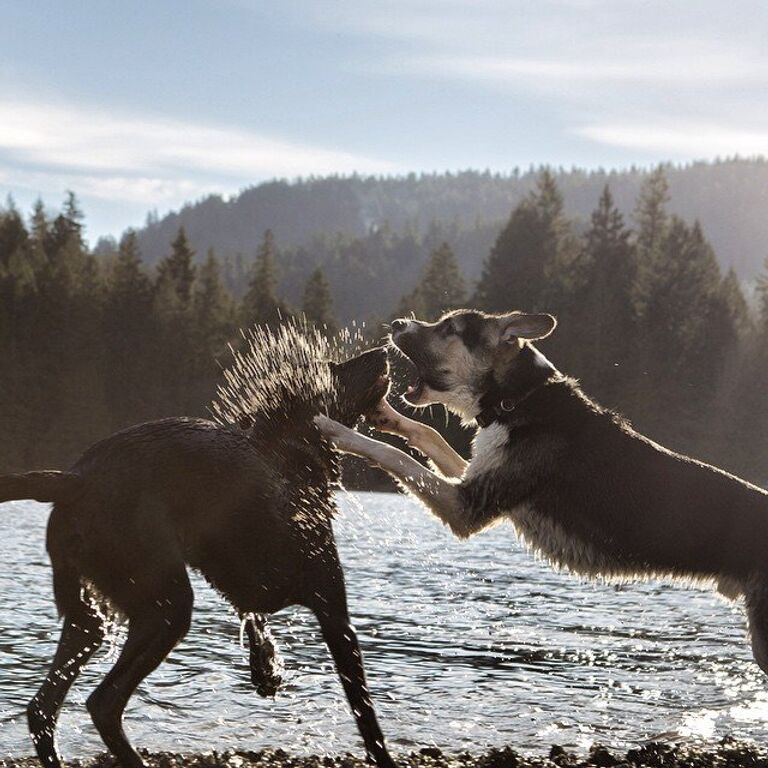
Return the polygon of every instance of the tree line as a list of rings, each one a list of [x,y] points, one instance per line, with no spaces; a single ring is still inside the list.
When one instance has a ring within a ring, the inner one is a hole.
[[[606,185],[586,227],[568,219],[554,174],[543,170],[532,190],[513,208],[476,276],[463,274],[449,226],[399,236],[381,227],[354,241],[354,257],[360,264],[380,253],[395,254],[388,279],[403,297],[384,312],[375,306],[365,319],[373,337],[381,334],[381,322],[409,312],[430,319],[448,309],[468,304],[494,313],[516,308],[557,314],[560,328],[541,348],[564,372],[577,376],[599,401],[622,412],[653,438],[761,482],[768,480],[768,405],[764,403],[768,374],[768,270],[758,281],[756,301],[747,302],[734,272],[723,273],[698,221],[691,224],[669,213],[669,190],[661,167],[645,179],[630,221],[625,220]],[[280,273],[295,273],[268,229],[250,260],[220,260],[213,250],[195,255],[183,227],[178,229],[163,259],[150,269],[143,264],[136,232],[128,230],[117,244],[89,249],[83,235],[83,216],[72,193],[55,216],[38,203],[27,220],[10,201],[0,213],[0,471],[66,465],[89,443],[131,423],[169,415],[205,415],[230,345],[238,343],[238,329],[254,323],[274,323],[292,313],[303,312],[309,320],[332,331],[338,324],[334,309],[350,297],[332,293],[322,258],[287,290]],[[378,295],[377,279],[348,285],[358,301]],[[426,248],[430,254],[422,269],[405,267],[409,253]],[[455,442],[466,447],[468,436],[452,421],[446,428]]]
[[[141,421],[172,415],[205,415],[220,377],[220,363],[228,358],[228,345],[238,343],[238,329],[257,323],[275,323],[292,311],[275,295],[276,275],[274,240],[268,230],[258,250],[243,297],[236,301],[222,280],[221,265],[211,249],[202,260],[197,259],[182,227],[170,245],[168,254],[150,271],[143,266],[135,231],[127,231],[114,252],[90,253],[83,236],[83,215],[73,194],[69,194],[60,213],[49,218],[42,203],[36,203],[28,224],[11,201],[0,213],[0,472],[22,468],[67,465],[84,447],[116,430]],[[310,321],[333,330],[329,289],[321,272],[317,271],[306,282],[301,310]]]
[[[534,189],[542,168],[533,166],[497,172],[471,170],[378,177],[356,175],[268,181],[246,189],[231,197],[211,195],[163,216],[151,216],[137,234],[146,262],[153,265],[163,257],[179,226],[183,225],[193,246],[203,254],[213,245],[223,259],[236,259],[238,253],[249,256],[266,228],[271,228],[284,252],[306,249],[311,259],[295,266],[308,271],[317,264],[315,238],[330,235],[328,262],[322,265],[335,292],[340,293],[338,311],[345,321],[360,316],[366,306],[351,302],[347,310],[343,279],[349,272],[371,272],[386,277],[387,261],[378,266],[374,252],[363,265],[351,260],[346,273],[331,274],[336,232],[346,241],[366,237],[372,226],[383,227],[386,222],[393,232],[426,235],[435,223],[443,228],[466,276],[475,281],[497,233],[512,209]],[[740,280],[752,280],[760,271],[768,234],[768,158],[731,158],[663,166],[671,191],[670,211],[689,221],[701,219],[723,265],[735,268]],[[609,184],[618,209],[628,218],[648,173],[648,168],[588,169],[575,167],[552,169],[566,203],[566,213],[579,227],[586,224],[604,185]],[[381,310],[387,312],[400,296],[388,294],[386,284],[382,291],[390,303]],[[289,290],[294,275],[283,269],[284,287]],[[466,232],[466,241],[447,229]],[[421,251],[421,269],[429,253]]]

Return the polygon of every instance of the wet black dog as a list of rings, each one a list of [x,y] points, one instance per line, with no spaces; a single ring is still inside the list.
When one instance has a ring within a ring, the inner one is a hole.
[[[385,768],[391,764],[367,689],[361,654],[347,611],[344,581],[331,524],[335,509],[331,486],[340,474],[335,453],[311,421],[318,403],[303,395],[299,383],[290,402],[274,403],[271,415],[260,400],[249,423],[225,424],[200,419],[172,418],[140,425],[115,434],[87,450],[69,472],[38,472],[0,477],[0,501],[31,499],[55,502],[48,526],[47,544],[52,563],[55,599],[65,624],[50,672],[28,708],[29,725],[42,765],[60,767],[54,738],[58,713],[72,682],[103,640],[101,601],[123,614],[128,623],[127,640],[114,667],[87,700],[88,709],[103,740],[125,768],[142,768],[143,761],[127,740],[122,727],[123,712],[136,687],[164,658],[189,629],[193,597],[186,566],[199,570],[241,613],[269,614],[296,603],[314,611],[332,655],[370,759]],[[381,400],[388,388],[386,353],[377,348],[341,364],[324,363],[332,396],[324,405],[333,417],[351,426]],[[253,649],[255,627],[248,626]]]

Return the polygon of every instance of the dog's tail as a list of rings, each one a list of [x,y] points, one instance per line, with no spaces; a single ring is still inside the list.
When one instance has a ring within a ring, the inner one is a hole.
[[[48,470],[46,471],[36,471],[20,474],[0,475],[0,502],[29,499],[45,502],[59,501],[65,499],[80,487],[80,476],[73,473]]]

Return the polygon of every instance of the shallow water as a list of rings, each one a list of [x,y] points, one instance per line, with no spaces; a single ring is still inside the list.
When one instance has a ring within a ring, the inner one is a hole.
[[[509,526],[501,526],[461,543],[406,497],[382,494],[342,494],[336,529],[348,585],[350,611],[361,638],[371,688],[384,731],[394,752],[431,744],[455,750],[507,744],[534,752],[551,743],[581,748],[597,741],[616,748],[656,738],[713,742],[724,734],[765,742],[768,735],[768,681],[751,661],[741,606],[729,604],[709,593],[660,584],[617,586],[587,583],[555,572],[523,551]],[[161,667],[139,689],[126,713],[126,730],[138,746],[179,751],[281,747],[298,753],[360,751],[360,743],[327,653],[308,611],[290,609],[273,618],[273,630],[285,656],[287,683],[275,701],[261,699],[250,686],[245,652],[238,647],[238,621],[224,601],[196,576],[196,606],[191,631]],[[0,758],[32,752],[22,711],[44,675],[58,635],[43,537],[48,506],[29,501],[0,506]],[[87,717],[83,702],[114,658],[114,650],[101,652],[83,672],[66,704],[60,727],[60,745],[66,757],[84,756],[104,749]]]

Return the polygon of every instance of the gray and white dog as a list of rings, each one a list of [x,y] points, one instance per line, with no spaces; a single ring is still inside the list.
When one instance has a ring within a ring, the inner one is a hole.
[[[582,575],[615,579],[670,577],[711,584],[729,599],[745,596],[754,658],[768,674],[768,493],[719,469],[671,451],[634,431],[626,421],[587,398],[576,381],[561,374],[530,342],[550,336],[557,323],[552,315],[515,312],[500,316],[460,309],[436,321],[396,320],[392,325],[391,343],[413,363],[418,377],[404,397],[414,407],[440,402],[470,425],[478,424],[470,463],[465,462],[433,429],[404,417],[383,401],[371,420],[379,429],[400,434],[432,461],[434,472],[396,448],[364,436],[325,417],[317,417],[318,427],[342,451],[363,457],[387,471],[459,537],[465,538],[502,520],[510,520],[527,545],[554,564]]]

